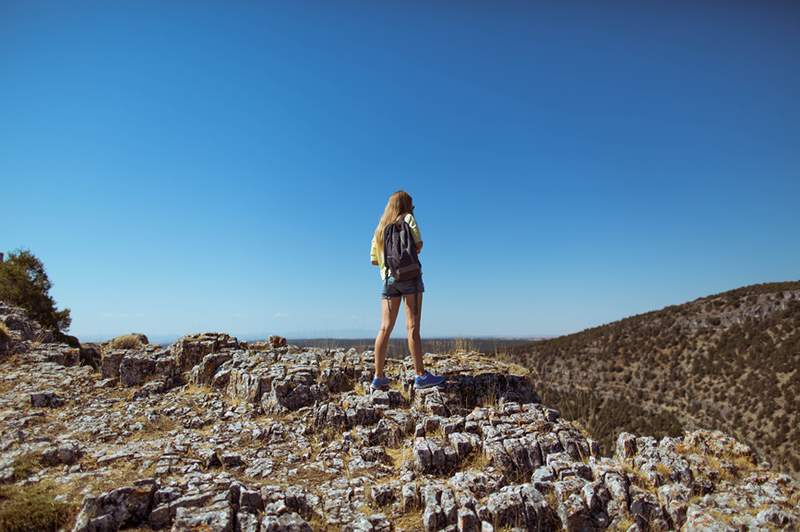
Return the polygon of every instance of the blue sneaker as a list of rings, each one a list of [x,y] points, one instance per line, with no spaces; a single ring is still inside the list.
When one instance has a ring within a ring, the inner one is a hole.
[[[391,380],[386,377],[381,378],[375,377],[372,381],[370,386],[371,390],[379,390],[389,386]]]
[[[421,389],[428,388],[441,385],[445,383],[446,377],[442,376],[438,376],[431,374],[427,371],[421,376],[416,376],[414,384],[415,389]]]

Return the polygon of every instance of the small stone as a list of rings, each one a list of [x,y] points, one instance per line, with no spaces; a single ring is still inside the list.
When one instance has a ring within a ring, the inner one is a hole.
[[[47,407],[53,408],[63,405],[64,401],[52,391],[46,391],[42,392],[38,392],[30,394],[31,405],[38,408]]]
[[[243,465],[243,461],[240,455],[236,453],[224,453],[220,458],[222,465],[226,468],[232,468],[239,467]]]

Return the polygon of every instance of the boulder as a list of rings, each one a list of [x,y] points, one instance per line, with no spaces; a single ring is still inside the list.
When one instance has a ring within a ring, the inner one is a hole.
[[[100,365],[101,375],[104,378],[110,378],[119,379],[119,370],[122,360],[128,352],[127,350],[114,350],[103,352]]]
[[[127,351],[122,357],[118,368],[120,383],[126,386],[132,386],[139,385],[152,380],[158,380],[168,383],[177,383],[179,376],[174,358],[168,350]]]
[[[89,532],[97,530],[114,530],[124,527],[134,527],[146,522],[149,515],[156,487],[155,481],[149,479],[136,482],[130,486],[118,488],[95,497],[91,496],[85,498],[80,512],[73,528],[73,532]]]
[[[171,346],[171,351],[175,357],[177,366],[181,372],[189,371],[203,359],[207,354],[219,352],[224,350],[235,349],[239,347],[239,343],[237,339],[225,333],[201,333],[182,337]]]

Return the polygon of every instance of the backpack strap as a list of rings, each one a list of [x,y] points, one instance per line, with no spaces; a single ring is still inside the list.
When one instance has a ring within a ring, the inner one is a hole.
[[[388,262],[386,257],[387,241],[387,237],[391,228],[393,224],[389,224],[384,228],[383,237],[383,249],[384,271],[385,275],[384,276],[384,280],[388,279],[389,275],[389,271]]]

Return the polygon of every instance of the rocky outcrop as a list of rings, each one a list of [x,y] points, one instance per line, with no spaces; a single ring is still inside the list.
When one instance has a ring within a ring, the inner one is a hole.
[[[156,346],[149,346],[136,350],[113,350],[103,353],[100,365],[101,378],[118,380],[121,385],[129,387],[141,385],[147,383],[153,383],[150,387],[159,387],[165,390],[180,383],[181,378],[174,355],[169,349],[160,349]]]
[[[449,378],[440,389],[413,390],[413,371],[408,361],[391,361],[387,372],[394,383],[386,390],[369,392],[373,353],[251,343],[245,346],[226,334],[187,336],[167,349],[156,346],[104,352],[99,374],[86,366],[58,364],[57,358],[25,357],[6,362],[0,383],[7,392],[0,396],[0,479],[10,483],[50,482],[78,507],[73,531],[118,529],[268,531],[337,529],[342,530],[631,530],[789,528],[798,526],[800,487],[791,479],[755,462],[751,449],[720,432],[699,431],[664,439],[620,433],[613,456],[601,456],[598,444],[556,410],[540,403],[525,370],[473,353],[454,355],[425,354],[426,365]],[[43,343],[38,352],[63,351],[64,347]]]
[[[239,343],[237,339],[225,333],[203,333],[184,336],[179,339],[171,348],[172,352],[175,357],[177,365],[180,371],[189,371],[202,360],[204,356],[210,353],[220,352],[229,349],[234,349],[238,347]]]
[[[8,331],[11,340],[16,343],[29,342],[49,343],[57,340],[56,334],[44,328],[37,322],[29,318],[24,309],[0,301],[0,320],[5,326]]]

